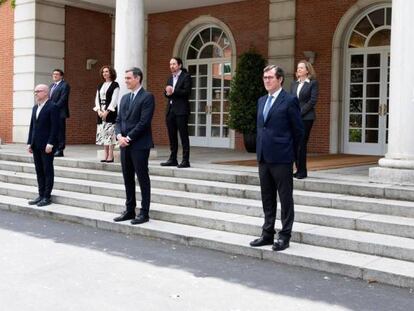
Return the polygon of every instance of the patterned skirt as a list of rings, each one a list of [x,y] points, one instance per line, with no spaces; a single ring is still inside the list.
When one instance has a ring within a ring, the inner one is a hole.
[[[115,133],[115,124],[113,123],[108,123],[102,120],[102,124],[97,124],[96,143],[98,145],[114,145],[117,143]]]

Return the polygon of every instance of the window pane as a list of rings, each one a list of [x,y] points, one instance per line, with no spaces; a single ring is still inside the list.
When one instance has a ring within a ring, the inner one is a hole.
[[[362,140],[362,130],[360,129],[350,129],[349,132],[349,142],[361,142]]]
[[[205,113],[206,109],[206,106],[207,102],[206,101],[202,101],[201,103],[201,100],[198,104],[198,112],[200,112]]]
[[[367,56],[367,67],[380,67],[380,54],[370,54],[368,55]]]
[[[189,65],[188,68],[188,70],[191,75],[196,75],[197,66],[195,65]]]
[[[387,8],[386,11],[386,25],[391,25],[391,24],[392,9],[391,8]]]
[[[364,66],[364,55],[352,55],[351,58],[351,68],[363,68]]]
[[[373,84],[371,85],[367,85],[366,88],[366,96],[369,97],[379,97],[379,84]]]
[[[385,21],[384,15],[385,11],[384,9],[379,9],[367,15],[370,17],[371,21],[374,25],[375,27],[379,27],[384,25]]]
[[[201,38],[199,34],[192,40],[194,41],[190,42],[192,43],[190,44],[198,50],[202,47],[203,43]]]
[[[201,88],[207,87],[207,77],[201,77],[200,76],[199,81],[198,87],[203,87]]]
[[[368,20],[367,17],[364,17],[357,25],[355,28],[355,30],[361,33],[366,36],[370,35],[369,34],[373,29],[372,25],[371,24]]]
[[[366,115],[366,128],[378,128],[378,114],[374,115]]]
[[[350,97],[363,97],[363,86],[361,85],[351,85],[350,88]]]
[[[229,135],[229,129],[227,127],[223,127],[223,137],[228,137]]]
[[[369,99],[367,100],[366,101],[366,112],[369,113],[376,113],[378,112],[379,104],[379,100],[377,99]]]
[[[208,28],[200,32],[200,35],[204,43],[204,44],[210,42],[211,40],[211,28]]]
[[[214,27],[212,30],[212,41],[218,43],[222,42],[223,40],[222,35],[224,35],[222,30],[218,28]]]
[[[363,82],[363,70],[361,69],[357,70],[351,70],[351,83]]]
[[[187,59],[196,59],[198,54],[198,52],[192,47],[191,46],[188,50],[187,57]]]
[[[207,75],[207,65],[200,65],[199,68],[199,75]]]
[[[352,112],[357,112],[361,113],[362,111],[362,100],[350,100],[350,106],[349,111]]]
[[[205,125],[206,123],[206,114],[204,113],[199,113],[198,116],[198,124],[201,125]]]
[[[390,44],[391,31],[388,29],[384,29],[374,34],[371,38],[368,45],[369,47],[382,46],[389,46]]]
[[[210,90],[212,91],[212,99],[220,100],[222,97],[222,93],[221,89],[217,89],[218,88]]]
[[[195,114],[193,113],[189,115],[189,118],[188,123],[191,124],[195,124]]]
[[[212,116],[212,124],[215,125],[220,125],[221,121],[221,118],[219,113],[217,114],[218,113],[213,113]]]
[[[199,126],[198,129],[198,136],[203,137],[207,136],[206,135],[206,127],[204,126]]]
[[[360,114],[351,114],[350,116],[349,123],[349,127],[357,128],[361,128],[362,126],[362,115]]]
[[[193,126],[189,125],[188,128],[189,136],[195,136],[195,126]]]
[[[207,46],[201,51],[200,58],[213,58],[213,53],[214,53],[213,49],[213,45],[209,45]]]
[[[353,32],[349,42],[349,48],[359,48],[364,47],[365,41],[365,37],[362,36],[357,33]]]
[[[378,131],[376,130],[366,130],[365,133],[365,142],[368,143],[378,143]]]
[[[220,112],[221,110],[221,102],[219,101],[213,101],[212,104],[212,112]]]
[[[368,69],[367,72],[367,82],[379,82],[380,80],[380,69]]]
[[[214,137],[220,137],[220,127],[212,127],[211,130],[211,136]]]

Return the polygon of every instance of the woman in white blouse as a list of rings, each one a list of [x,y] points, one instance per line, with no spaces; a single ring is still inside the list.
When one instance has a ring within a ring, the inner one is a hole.
[[[95,101],[95,105],[93,109],[97,114],[97,122],[96,145],[104,145],[104,158],[100,161],[110,163],[114,161],[113,149],[116,143],[115,130],[115,123],[117,115],[117,105],[119,93],[119,85],[116,81],[116,72],[110,65],[105,65],[100,70],[100,75],[104,81],[98,85]]]
[[[291,95],[297,96],[301,111],[301,117],[304,125],[305,133],[303,138],[299,145],[298,155],[295,162],[297,170],[293,177],[300,179],[307,178],[307,145],[311,130],[311,129],[316,118],[315,104],[317,103],[319,91],[319,87],[315,72],[311,63],[306,60],[302,60],[298,62],[296,74],[297,80],[292,83],[291,88]]]

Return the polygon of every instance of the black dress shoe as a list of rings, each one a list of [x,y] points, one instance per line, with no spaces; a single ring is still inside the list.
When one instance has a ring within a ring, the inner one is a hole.
[[[149,221],[149,217],[144,215],[138,215],[136,218],[131,220],[131,224],[135,225],[137,224],[141,224]]]
[[[124,221],[128,220],[136,218],[135,217],[135,213],[130,212],[126,211],[125,211],[119,216],[114,218],[113,220],[116,222]]]
[[[42,200],[37,203],[37,206],[40,207],[46,206],[51,204],[52,202],[50,198],[42,198]]]
[[[165,162],[161,163],[161,166],[177,166],[178,164],[179,163],[175,160],[170,159]]]
[[[187,161],[183,161],[178,165],[176,166],[179,168],[186,168],[190,167],[190,163]]]
[[[114,161],[114,159],[110,160],[106,160],[106,163],[113,163]]]
[[[272,250],[277,251],[281,251],[289,247],[289,241],[287,240],[283,240],[279,239],[273,244],[272,249]]]
[[[39,197],[36,198],[32,200],[29,200],[28,203],[30,205],[35,205],[39,203],[43,198],[39,196]]]
[[[55,157],[64,157],[63,151],[56,151],[54,154]]]
[[[305,174],[296,174],[296,176],[293,176],[297,179],[303,179],[307,178],[307,175]]]
[[[106,161],[106,159],[104,159],[99,161],[102,163],[105,163]]]
[[[255,247],[257,247],[267,245],[272,245],[273,243],[273,238],[266,238],[262,236],[260,238],[256,239],[251,242],[250,241],[250,246]]]

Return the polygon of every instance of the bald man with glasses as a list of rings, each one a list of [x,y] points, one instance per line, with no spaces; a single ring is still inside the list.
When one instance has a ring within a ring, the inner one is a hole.
[[[53,168],[54,152],[58,142],[59,120],[59,110],[55,103],[49,99],[49,86],[42,84],[35,86],[34,94],[36,103],[33,107],[27,143],[29,152],[33,154],[34,161],[38,185],[38,197],[28,202],[29,205],[45,206],[51,204],[51,193],[53,188],[54,178],[54,166]]]

